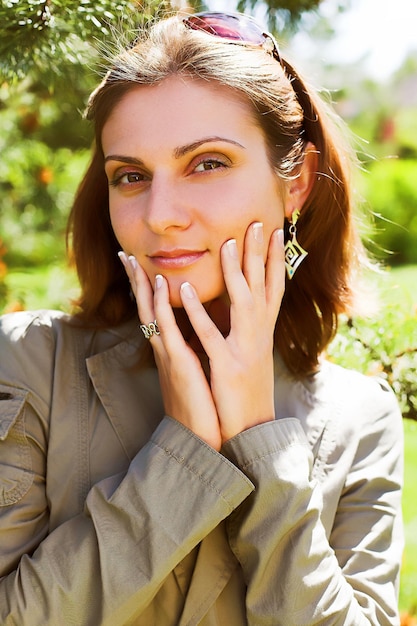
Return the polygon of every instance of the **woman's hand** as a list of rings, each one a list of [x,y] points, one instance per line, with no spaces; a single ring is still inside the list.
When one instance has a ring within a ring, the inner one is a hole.
[[[209,359],[210,365],[210,386],[219,421],[222,442],[253,426],[274,419],[274,382],[273,359],[274,329],[284,291],[285,281],[283,231],[274,231],[269,242],[266,265],[264,259],[263,224],[251,224],[246,234],[243,257],[243,269],[241,269],[235,240],[230,240],[224,244],[221,251],[222,266],[226,285],[230,300],[230,332],[225,339],[206,313],[193,288],[187,284],[182,287],[182,297],[183,305]]]
[[[120,256],[125,265],[137,300],[140,319],[145,323],[157,319],[160,330],[160,336],[152,336],[151,341],[158,369],[166,413],[182,423],[218,451],[223,442],[246,429],[274,418],[273,334],[284,290],[285,278],[283,231],[274,231],[269,242],[266,265],[264,259],[263,224],[251,224],[246,234],[241,268],[236,242],[231,239],[222,246],[221,259],[225,282],[230,300],[230,333],[224,337],[201,303],[193,286],[185,282],[181,288],[181,297],[185,311],[209,359],[210,369],[210,385],[208,382],[198,356],[186,342],[178,326],[169,301],[168,282],[161,276],[157,276],[154,293],[144,270],[131,258],[129,265],[125,255]]]
[[[138,306],[139,317],[145,324],[157,319],[161,335],[153,335],[150,339],[154,354],[159,376],[164,405],[165,413],[183,424],[212,447],[219,451],[222,444],[219,421],[209,384],[197,354],[186,342],[177,324],[169,299],[169,292],[167,280],[160,275],[156,277],[155,286],[153,290],[147,275],[134,258],[121,253],[120,257],[125,266]]]

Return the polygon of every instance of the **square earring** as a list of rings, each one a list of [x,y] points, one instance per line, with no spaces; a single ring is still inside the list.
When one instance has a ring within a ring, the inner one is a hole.
[[[292,214],[290,227],[289,228],[289,232],[292,238],[287,241],[285,245],[285,263],[287,274],[289,279],[292,279],[297,269],[309,253],[298,243],[296,237],[297,231],[296,224],[300,214],[300,210],[294,210]]]

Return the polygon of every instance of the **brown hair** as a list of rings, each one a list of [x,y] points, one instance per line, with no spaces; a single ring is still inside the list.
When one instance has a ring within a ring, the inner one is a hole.
[[[318,169],[313,188],[303,207],[297,226],[297,238],[309,254],[287,286],[276,326],[275,343],[290,371],[299,376],[310,373],[317,367],[318,357],[333,337],[337,329],[338,315],[351,307],[353,294],[352,279],[363,251],[353,223],[349,175],[351,151],[346,148],[333,120],[334,115],[317,94],[306,85],[291,65],[283,59],[281,65],[260,47],[236,45],[186,28],[179,18],[160,20],[140,35],[135,45],[117,56],[110,71],[90,98],[87,113],[88,118],[94,120],[96,136],[93,158],[76,196],[69,222],[73,251],[82,289],[79,318],[85,323],[101,326],[118,324],[135,314],[136,306],[130,297],[129,284],[117,255],[119,246],[114,236],[109,217],[108,194],[101,144],[102,129],[113,108],[129,90],[141,84],[156,84],[174,73],[220,83],[243,94],[251,103],[258,124],[266,137],[271,163],[279,176],[287,180],[296,176],[304,157],[307,142],[314,143],[318,154]]]

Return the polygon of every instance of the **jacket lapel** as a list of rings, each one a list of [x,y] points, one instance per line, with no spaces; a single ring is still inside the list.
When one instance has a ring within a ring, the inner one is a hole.
[[[129,461],[131,461],[138,451],[146,443],[164,415],[164,410],[161,395],[157,369],[151,366],[139,366],[139,358],[144,339],[139,336],[134,335],[122,341],[113,346],[86,359],[88,372],[95,390],[105,410]]]

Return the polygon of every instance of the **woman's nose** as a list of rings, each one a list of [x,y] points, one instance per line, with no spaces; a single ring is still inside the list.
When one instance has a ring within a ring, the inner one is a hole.
[[[147,201],[145,216],[145,220],[149,229],[158,234],[160,234],[170,229],[186,229],[190,224],[191,218],[191,214],[186,205],[185,199],[178,185],[164,177],[154,176],[151,185]]]

